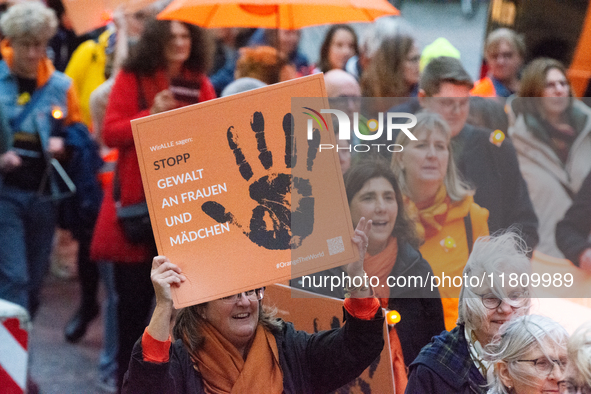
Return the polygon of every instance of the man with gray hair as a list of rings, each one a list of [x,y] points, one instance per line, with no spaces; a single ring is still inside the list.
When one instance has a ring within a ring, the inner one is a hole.
[[[56,221],[56,206],[52,199],[57,186],[50,174],[53,158],[62,156],[65,150],[65,135],[64,128],[80,121],[80,112],[70,78],[55,70],[46,53],[47,41],[55,34],[58,22],[54,12],[38,1],[26,1],[12,6],[0,17],[0,28],[6,37],[1,44],[2,60],[0,64],[0,102],[2,119],[0,132],[4,141],[0,155],[0,297],[25,307],[33,317],[39,305],[39,294],[48,265]]]

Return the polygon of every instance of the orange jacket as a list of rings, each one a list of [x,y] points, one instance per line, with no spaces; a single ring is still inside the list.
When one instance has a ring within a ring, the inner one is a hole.
[[[481,207],[473,202],[473,196],[468,196],[461,201],[450,203],[443,228],[439,232],[427,239],[420,248],[420,252],[432,267],[433,275],[442,278],[444,273],[446,279],[444,285],[438,286],[442,299],[446,329],[450,330],[455,327],[458,316],[458,299],[461,287],[454,286],[453,278],[457,276],[461,277],[469,256],[469,250],[464,218],[470,213],[473,231],[472,243],[480,236],[485,236],[489,234],[487,221],[489,213],[487,209]],[[457,286],[460,280],[455,280]],[[450,279],[452,283],[450,288]]]
[[[492,81],[489,77],[484,77],[475,83],[473,88],[470,93],[474,96],[487,97],[497,97],[496,90]]]

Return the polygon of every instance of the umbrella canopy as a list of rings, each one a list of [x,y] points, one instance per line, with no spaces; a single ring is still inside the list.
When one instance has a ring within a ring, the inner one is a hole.
[[[290,29],[297,29],[309,26],[325,24],[361,22],[369,22],[386,15],[399,15],[399,11],[385,0],[175,0],[158,15],[158,19],[171,19],[183,21],[204,27],[252,27]]]

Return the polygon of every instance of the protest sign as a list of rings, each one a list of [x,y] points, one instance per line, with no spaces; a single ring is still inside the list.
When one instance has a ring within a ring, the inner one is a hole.
[[[301,330],[311,333],[337,328],[342,325],[343,309],[343,300],[333,298],[311,293],[283,285],[275,284],[266,287],[263,300],[264,304],[277,308],[277,316],[292,323],[297,330]],[[338,394],[355,393],[361,392],[366,393],[378,393],[382,394],[395,393],[394,379],[392,370],[388,328],[384,321],[384,337],[385,345],[379,357],[357,378],[337,391]]]
[[[307,140],[306,121],[297,119],[300,114],[292,114],[291,97],[310,97],[309,108],[328,108],[322,73],[132,121],[133,134],[154,233],[159,253],[181,267],[188,280],[173,293],[176,308],[195,304],[356,261],[359,254],[350,241],[353,231],[338,158],[336,152],[317,153],[318,144],[323,141],[334,144],[334,136],[330,120],[322,130],[315,130],[313,140]]]

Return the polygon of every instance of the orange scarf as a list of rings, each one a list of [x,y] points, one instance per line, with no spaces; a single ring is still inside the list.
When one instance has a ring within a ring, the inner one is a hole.
[[[364,269],[369,277],[374,276],[378,276],[380,285],[384,284],[384,287],[379,286],[373,289],[376,297],[381,299],[383,298],[388,299],[390,294],[387,284],[387,279],[395,264],[398,252],[398,244],[396,238],[390,236],[386,248],[376,255],[373,256],[366,252],[364,263]]]
[[[410,218],[415,221],[418,236],[424,240],[431,238],[441,230],[446,220],[448,211],[451,204],[451,200],[447,193],[445,186],[443,184],[437,192],[434,201],[427,208],[419,209],[408,197],[404,196],[404,204]]]
[[[395,264],[398,253],[398,243],[396,237],[390,237],[385,249],[375,256],[366,253],[364,264],[364,269],[369,277],[374,276],[378,276],[380,285],[373,289],[376,296],[380,301],[382,308],[388,308],[390,289],[387,285],[387,279],[391,272]],[[396,393],[404,393],[408,380],[400,342],[397,332],[394,326],[389,326],[389,333],[391,356],[391,361],[395,380]],[[380,287],[383,283],[384,287]]]
[[[283,375],[279,363],[278,349],[274,336],[260,325],[257,327],[254,338],[246,359],[241,356],[237,349],[212,326],[208,323],[203,326],[204,346],[198,353],[195,363],[195,368],[202,374],[205,393],[212,394],[243,393],[250,392],[279,394],[283,392]]]

